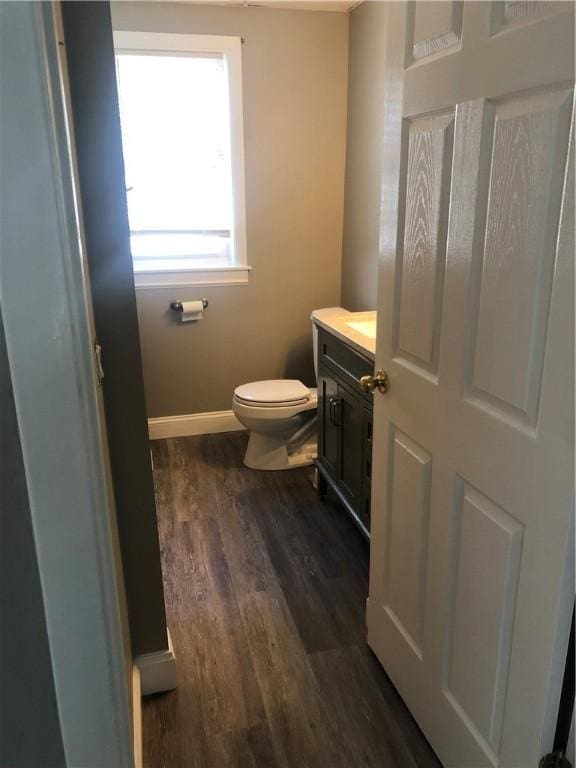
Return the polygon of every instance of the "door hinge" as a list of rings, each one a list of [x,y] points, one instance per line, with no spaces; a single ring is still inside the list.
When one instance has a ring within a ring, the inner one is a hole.
[[[99,384],[103,384],[102,383],[104,376],[104,372],[102,364],[102,348],[96,340],[94,343],[94,353],[96,369],[97,376]]]

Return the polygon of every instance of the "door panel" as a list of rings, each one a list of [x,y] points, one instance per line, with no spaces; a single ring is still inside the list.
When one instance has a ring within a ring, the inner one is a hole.
[[[457,544],[452,566],[452,578],[448,589],[454,597],[447,626],[446,695],[460,716],[478,731],[493,750],[497,748],[502,722],[505,685],[508,674],[512,621],[517,589],[524,526],[474,488],[457,477],[457,509],[456,514]]]
[[[408,50],[413,62],[435,54],[448,52],[452,49],[459,46],[461,41],[463,0],[432,0],[410,5],[408,11],[409,16],[408,25]]]
[[[321,462],[335,480],[338,475],[338,449],[339,433],[338,428],[333,418],[334,404],[338,397],[338,385],[326,372],[320,365],[318,381],[318,393],[319,397],[318,404],[320,419],[319,457]]]
[[[477,237],[483,239],[485,245],[477,250],[471,287],[469,356],[470,364],[466,373],[466,388],[472,400],[533,426],[536,419],[554,260],[550,245],[557,231],[569,135],[572,93],[569,88],[541,93],[510,97],[487,106],[489,119],[483,129],[491,134],[491,151],[481,159],[481,172],[490,176],[486,199],[478,202],[487,208],[485,216],[477,216]]]
[[[405,203],[402,215],[404,229],[402,254],[399,258],[399,281],[397,311],[395,322],[395,354],[432,373],[437,374],[447,228],[448,200],[450,184],[454,113],[450,112],[437,115],[410,119],[404,129],[403,175],[406,179]]]
[[[393,444],[389,454],[391,463],[388,475],[390,479],[386,538],[387,542],[387,570],[384,589],[386,610],[419,660],[422,660],[422,645],[425,585],[428,542],[428,526],[430,505],[431,455],[399,430],[393,430]]]
[[[446,767],[533,766],[551,748],[573,598],[574,318],[573,161],[570,154],[574,72],[574,11],[571,3],[466,3],[390,3],[382,203],[376,367],[386,369],[391,383],[387,395],[375,394],[370,592],[367,638]]]
[[[347,391],[344,387],[338,385],[338,403],[337,412],[340,431],[339,470],[339,481],[344,494],[355,511],[360,514],[363,469],[362,465],[363,449],[363,405],[358,399]]]
[[[493,23],[493,32],[496,33],[508,27],[522,23],[524,21],[528,21],[535,17],[557,12],[557,2],[550,2],[546,0],[506,0],[503,2],[494,2],[492,15]]]

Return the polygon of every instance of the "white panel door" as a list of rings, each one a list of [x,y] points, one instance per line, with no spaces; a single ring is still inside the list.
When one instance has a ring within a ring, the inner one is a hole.
[[[368,640],[444,764],[456,768],[494,766],[530,768],[551,748],[573,597],[574,247],[573,149],[574,12],[572,3],[528,2],[390,2],[385,99],[386,104],[376,367],[386,370],[390,383],[388,394],[375,393],[371,558]]]

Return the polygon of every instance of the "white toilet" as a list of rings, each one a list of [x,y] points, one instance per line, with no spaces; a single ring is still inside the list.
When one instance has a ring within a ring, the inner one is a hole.
[[[235,389],[232,406],[236,417],[250,432],[249,440],[244,462],[247,467],[260,470],[281,470],[307,466],[313,463],[317,455],[317,429],[316,425],[317,389],[308,387],[298,380],[268,380],[244,384]],[[319,316],[348,314],[342,307],[313,311],[312,320]],[[317,378],[317,328],[313,321],[312,325],[315,373]]]

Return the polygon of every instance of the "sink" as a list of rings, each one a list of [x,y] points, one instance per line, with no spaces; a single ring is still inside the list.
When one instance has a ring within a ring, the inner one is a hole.
[[[368,338],[372,339],[376,339],[376,319],[368,319],[366,320],[362,320],[350,321],[346,322],[346,325]]]
[[[369,311],[349,312],[341,307],[332,307],[315,310],[312,316],[314,323],[340,339],[343,343],[347,344],[366,357],[374,360],[376,341],[377,311]]]

